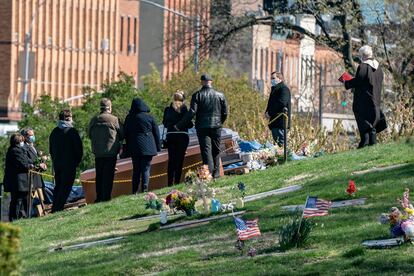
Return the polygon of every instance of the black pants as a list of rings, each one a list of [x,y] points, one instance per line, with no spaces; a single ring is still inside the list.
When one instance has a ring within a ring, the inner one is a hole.
[[[11,199],[9,207],[9,220],[10,222],[14,220],[27,217],[27,213],[28,201],[27,203],[28,196],[28,192],[11,191]]]
[[[220,160],[219,156],[220,152],[220,148],[221,128],[204,128],[200,129],[197,129],[197,134],[200,146],[203,164],[208,165],[210,172],[214,178],[218,178],[220,172],[219,170]]]
[[[133,167],[132,188],[132,193],[134,194],[138,192],[138,191],[143,192],[149,191],[148,190],[149,179],[150,171],[150,166],[153,156],[136,156],[132,155]]]
[[[53,198],[52,213],[63,210],[66,203],[68,197],[70,193],[75,179],[76,173],[76,168],[55,168],[55,187],[53,193]]]
[[[95,202],[109,201],[111,198],[111,194],[113,186],[113,182],[115,170],[116,162],[117,159],[115,155],[114,157],[99,157],[95,158],[96,182],[96,198]]]
[[[377,143],[376,138],[376,129],[374,128],[371,129],[365,132],[360,132],[361,141],[360,142],[358,146],[358,148],[364,148],[362,147],[373,145]]]
[[[285,141],[285,136],[284,129],[282,128],[273,128],[272,127],[271,132],[274,140],[280,148],[281,147],[284,145]]]
[[[183,134],[177,133],[167,134],[168,145],[168,186],[172,186],[172,184],[176,184],[180,183],[181,176],[182,172],[182,168],[186,150],[188,146],[189,142],[189,135],[182,133]]]

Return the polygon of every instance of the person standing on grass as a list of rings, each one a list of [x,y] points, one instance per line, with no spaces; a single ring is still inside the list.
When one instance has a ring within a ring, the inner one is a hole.
[[[117,156],[120,150],[120,142],[123,138],[123,132],[120,121],[116,116],[112,115],[112,104],[110,100],[104,97],[100,102],[100,114],[92,118],[89,124],[88,134],[92,144],[92,151],[95,156],[96,186],[96,198],[95,202],[109,201],[111,198]]]
[[[72,114],[70,110],[66,109],[60,112],[58,124],[56,128],[54,128],[49,138],[49,151],[52,159],[55,176],[55,187],[53,193],[53,198],[52,213],[63,210],[68,197],[71,191],[76,175],[76,169],[82,160],[83,154],[83,148],[82,141],[77,130],[73,126]]]
[[[383,72],[378,61],[373,58],[373,52],[371,46],[365,45],[359,49],[359,53],[362,62],[358,67],[355,78],[344,82],[345,88],[349,89],[353,88],[353,104],[352,108],[354,113],[361,139],[358,148],[362,148],[366,146],[376,144],[376,136],[377,132],[376,127],[380,120],[380,116],[381,94],[383,82]]]
[[[15,133],[10,138],[10,144],[6,154],[5,167],[5,171],[3,180],[4,190],[6,192],[10,192],[11,196],[11,199],[9,207],[9,220],[10,222],[17,219],[27,217],[28,197],[29,187],[28,174],[29,170],[34,168],[33,163],[31,163],[25,148],[24,138],[21,134]]]
[[[191,101],[189,113],[174,127],[177,131],[184,128],[195,115],[195,125],[199,142],[203,164],[208,166],[210,172],[214,178],[220,177],[220,169],[219,171],[220,160],[219,156],[220,152],[220,142],[222,126],[227,118],[228,112],[227,102],[224,94],[213,89],[212,84],[213,79],[207,74],[203,74],[201,77],[202,88],[193,94]]]
[[[265,117],[270,121],[269,127],[271,131],[274,140],[281,148],[285,142],[285,138],[287,133],[284,133],[284,125],[285,117],[279,115],[283,113],[285,108],[287,108],[288,114],[288,120],[286,128],[287,130],[290,128],[291,120],[291,93],[289,89],[284,82],[284,75],[280,72],[271,72],[271,91],[265,113]]]
[[[174,126],[188,113],[188,109],[184,102],[184,91],[177,91],[173,96],[173,102],[164,110],[163,123],[164,127],[167,129],[168,153],[168,186],[180,183],[184,158],[189,142],[188,129],[192,127],[193,125],[191,121],[181,129],[176,130]]]
[[[130,110],[125,120],[124,134],[125,136],[128,150],[131,155],[133,163],[132,192],[134,194],[141,192],[147,192],[148,190],[150,170],[150,166],[153,156],[157,155],[157,152],[161,151],[159,130],[154,118],[149,114],[150,110],[143,100],[137,98],[132,101]]]

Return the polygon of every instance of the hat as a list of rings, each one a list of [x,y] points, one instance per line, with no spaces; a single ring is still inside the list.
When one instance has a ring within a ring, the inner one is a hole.
[[[201,75],[201,76],[200,80],[203,81],[212,81],[213,80],[210,75],[206,74],[205,74]]]
[[[110,108],[112,104],[111,105],[111,100],[107,98],[102,98],[100,102],[100,108],[106,110],[104,109],[108,109]]]

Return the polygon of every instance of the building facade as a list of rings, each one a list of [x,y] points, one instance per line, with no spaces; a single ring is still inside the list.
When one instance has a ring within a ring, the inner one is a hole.
[[[15,122],[19,120],[23,94],[23,78],[25,34],[31,29],[31,40],[29,45],[30,57],[30,81],[28,85],[28,102],[31,103],[44,94],[63,100],[75,105],[82,101],[82,88],[86,86],[99,90],[104,81],[116,79],[121,71],[135,76],[137,84],[142,76],[151,72],[151,64],[155,65],[165,79],[182,70],[189,59],[193,56],[194,23],[193,16],[200,14],[205,21],[209,14],[207,0],[156,0],[152,2],[183,13],[189,17],[186,19],[157,7],[137,1],[121,0],[0,0],[0,62],[3,71],[0,75],[0,123]]]

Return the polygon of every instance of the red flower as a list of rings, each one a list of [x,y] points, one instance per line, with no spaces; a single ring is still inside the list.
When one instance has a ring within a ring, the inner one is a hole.
[[[171,198],[171,194],[168,194],[166,198],[166,204],[169,205],[171,203],[172,199]]]
[[[347,190],[346,188],[346,192],[350,195],[353,195],[357,190],[355,184],[356,183],[352,180],[349,180],[349,184]]]

